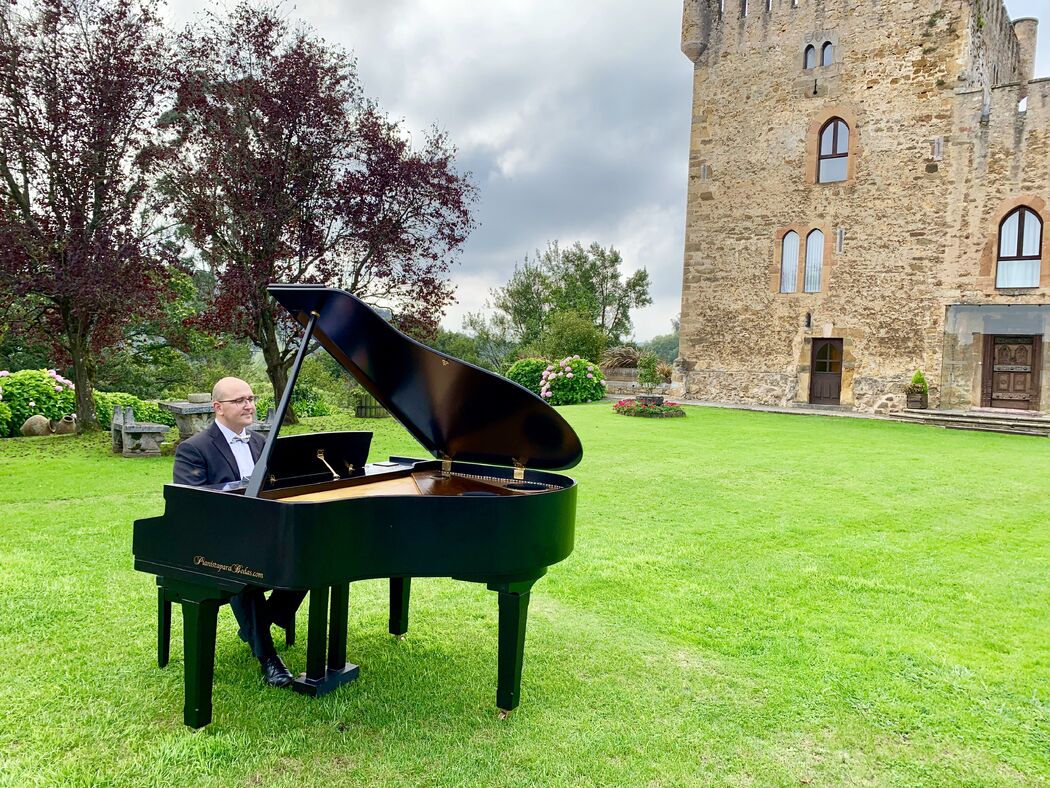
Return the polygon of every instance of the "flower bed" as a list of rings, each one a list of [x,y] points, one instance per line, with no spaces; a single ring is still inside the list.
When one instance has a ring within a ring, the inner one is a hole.
[[[614,411],[620,415],[656,418],[665,418],[684,417],[686,414],[683,408],[676,403],[668,401],[661,405],[642,404],[633,399],[625,399],[617,402],[613,407]]]

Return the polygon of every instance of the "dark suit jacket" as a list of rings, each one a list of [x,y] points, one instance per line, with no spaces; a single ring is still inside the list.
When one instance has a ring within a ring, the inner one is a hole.
[[[175,483],[196,486],[218,484],[237,481],[241,478],[236,461],[228,442],[214,420],[205,430],[180,443],[176,448],[173,478]],[[250,439],[249,446],[253,459],[257,461],[265,442],[261,436],[249,430]]]

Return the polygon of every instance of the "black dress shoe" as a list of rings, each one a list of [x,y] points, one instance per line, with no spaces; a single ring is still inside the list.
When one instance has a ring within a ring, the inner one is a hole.
[[[274,655],[260,660],[262,673],[265,681],[268,685],[279,688],[288,686],[292,683],[293,679],[292,675],[278,655]]]

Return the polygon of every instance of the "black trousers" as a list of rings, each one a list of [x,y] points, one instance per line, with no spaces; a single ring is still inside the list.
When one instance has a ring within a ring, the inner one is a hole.
[[[274,589],[267,600],[265,596],[266,589],[258,587],[249,587],[230,599],[230,604],[239,626],[239,635],[249,646],[256,657],[261,660],[268,658],[276,654],[270,628],[271,624],[286,627],[293,617],[308,591]]]

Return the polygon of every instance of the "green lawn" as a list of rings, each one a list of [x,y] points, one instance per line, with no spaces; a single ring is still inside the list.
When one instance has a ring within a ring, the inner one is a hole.
[[[152,578],[131,570],[131,521],[159,513],[172,459],[126,460],[108,453],[108,437],[0,440],[0,783],[307,785],[334,783],[521,785],[1048,784],[1050,773],[1050,441],[871,421],[690,408],[686,420],[620,418],[604,403],[562,409],[583,439],[585,459],[571,474],[580,480],[576,551],[535,586],[530,607],[522,706],[504,722],[494,708],[497,596],[483,587],[438,578],[415,581],[410,635],[399,643],[386,634],[385,582],[352,585],[349,657],[362,666],[360,680],[319,701],[265,687],[226,607],[220,614],[212,726],[197,732],[182,726],[181,621],[175,616],[171,665],[155,667],[155,589]],[[391,420],[352,422],[375,432],[372,457],[422,452]],[[305,668],[305,636],[283,655],[294,673]]]

